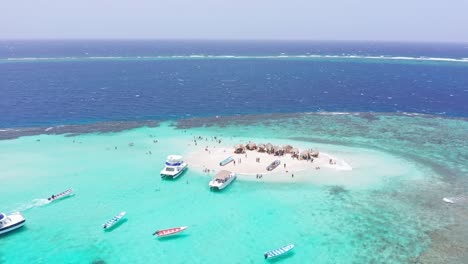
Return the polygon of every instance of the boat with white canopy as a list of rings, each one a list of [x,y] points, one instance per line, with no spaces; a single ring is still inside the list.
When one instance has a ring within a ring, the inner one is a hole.
[[[225,170],[220,170],[215,176],[209,183],[210,188],[215,189],[221,190],[225,188],[227,186],[236,178],[236,174],[232,172]]]

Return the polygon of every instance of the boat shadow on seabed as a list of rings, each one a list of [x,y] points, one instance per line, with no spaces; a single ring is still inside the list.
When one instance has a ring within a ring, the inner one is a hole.
[[[294,256],[295,254],[295,252],[289,252],[285,254],[272,258],[264,259],[269,263],[279,263]]]
[[[26,232],[28,228],[27,227],[26,225],[25,225],[20,228],[10,231],[6,232],[8,233],[0,234],[0,239],[2,239],[6,238],[10,236],[16,235],[20,233]],[[0,263],[2,263],[1,260]]]
[[[183,233],[179,234],[177,234],[169,236],[163,237],[159,237],[156,239],[162,242],[169,241],[177,239],[182,239],[189,236],[189,234]]]

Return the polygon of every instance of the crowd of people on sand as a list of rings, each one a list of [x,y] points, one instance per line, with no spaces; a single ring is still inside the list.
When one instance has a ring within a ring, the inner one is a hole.
[[[213,141],[218,144],[221,144],[222,142],[221,138],[220,138],[217,136],[211,136],[210,138],[207,137],[197,136],[195,137],[194,137],[192,141],[193,141],[195,146],[197,146],[199,142],[203,141],[208,142],[208,138],[212,143]],[[208,147],[206,147],[205,149],[206,151]]]

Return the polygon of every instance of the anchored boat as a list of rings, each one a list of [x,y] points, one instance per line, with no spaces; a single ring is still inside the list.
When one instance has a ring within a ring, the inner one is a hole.
[[[184,162],[182,156],[176,155],[172,155],[168,156],[165,164],[165,168],[161,171],[161,177],[169,177],[174,179],[175,178],[179,177],[186,168],[187,168],[188,164]]]
[[[276,160],[273,162],[269,165],[268,165],[266,169],[269,171],[272,171],[273,170],[281,164],[281,161],[280,160]]]
[[[19,213],[14,213],[10,215],[7,215],[3,213],[0,213],[0,234],[3,234],[17,229],[21,227],[25,224],[25,218]]]
[[[124,211],[121,212],[109,220],[104,224],[102,225],[104,229],[110,229],[121,220],[125,216],[126,212]]]
[[[264,254],[264,258],[267,259],[277,257],[281,255],[285,254],[294,248],[294,244],[291,244],[284,246],[280,248],[266,252]]]
[[[159,237],[165,237],[177,234],[183,231],[188,228],[188,226],[184,226],[182,227],[178,227],[161,230],[159,230],[152,234],[154,235],[152,236],[156,235]]]
[[[65,197],[69,196],[73,194],[73,189],[69,189],[65,191],[58,194],[55,194],[48,198],[49,201],[51,202]]]
[[[453,204],[458,203],[466,203],[468,200],[468,196],[460,195],[461,196],[449,197],[444,197],[443,200],[444,202]]]
[[[229,156],[229,157],[223,160],[219,163],[220,166],[224,166],[234,161],[235,160],[231,157],[233,156]]]
[[[232,172],[226,170],[222,170],[215,175],[215,176],[209,183],[210,188],[215,189],[221,190],[225,188],[227,186],[236,178],[236,174]]]

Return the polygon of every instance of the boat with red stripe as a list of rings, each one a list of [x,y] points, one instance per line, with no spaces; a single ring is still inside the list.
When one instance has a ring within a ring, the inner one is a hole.
[[[154,235],[152,236],[156,235],[159,237],[165,237],[177,234],[183,231],[189,227],[187,226],[181,226],[183,227],[178,227],[161,230],[159,230],[152,234]]]

